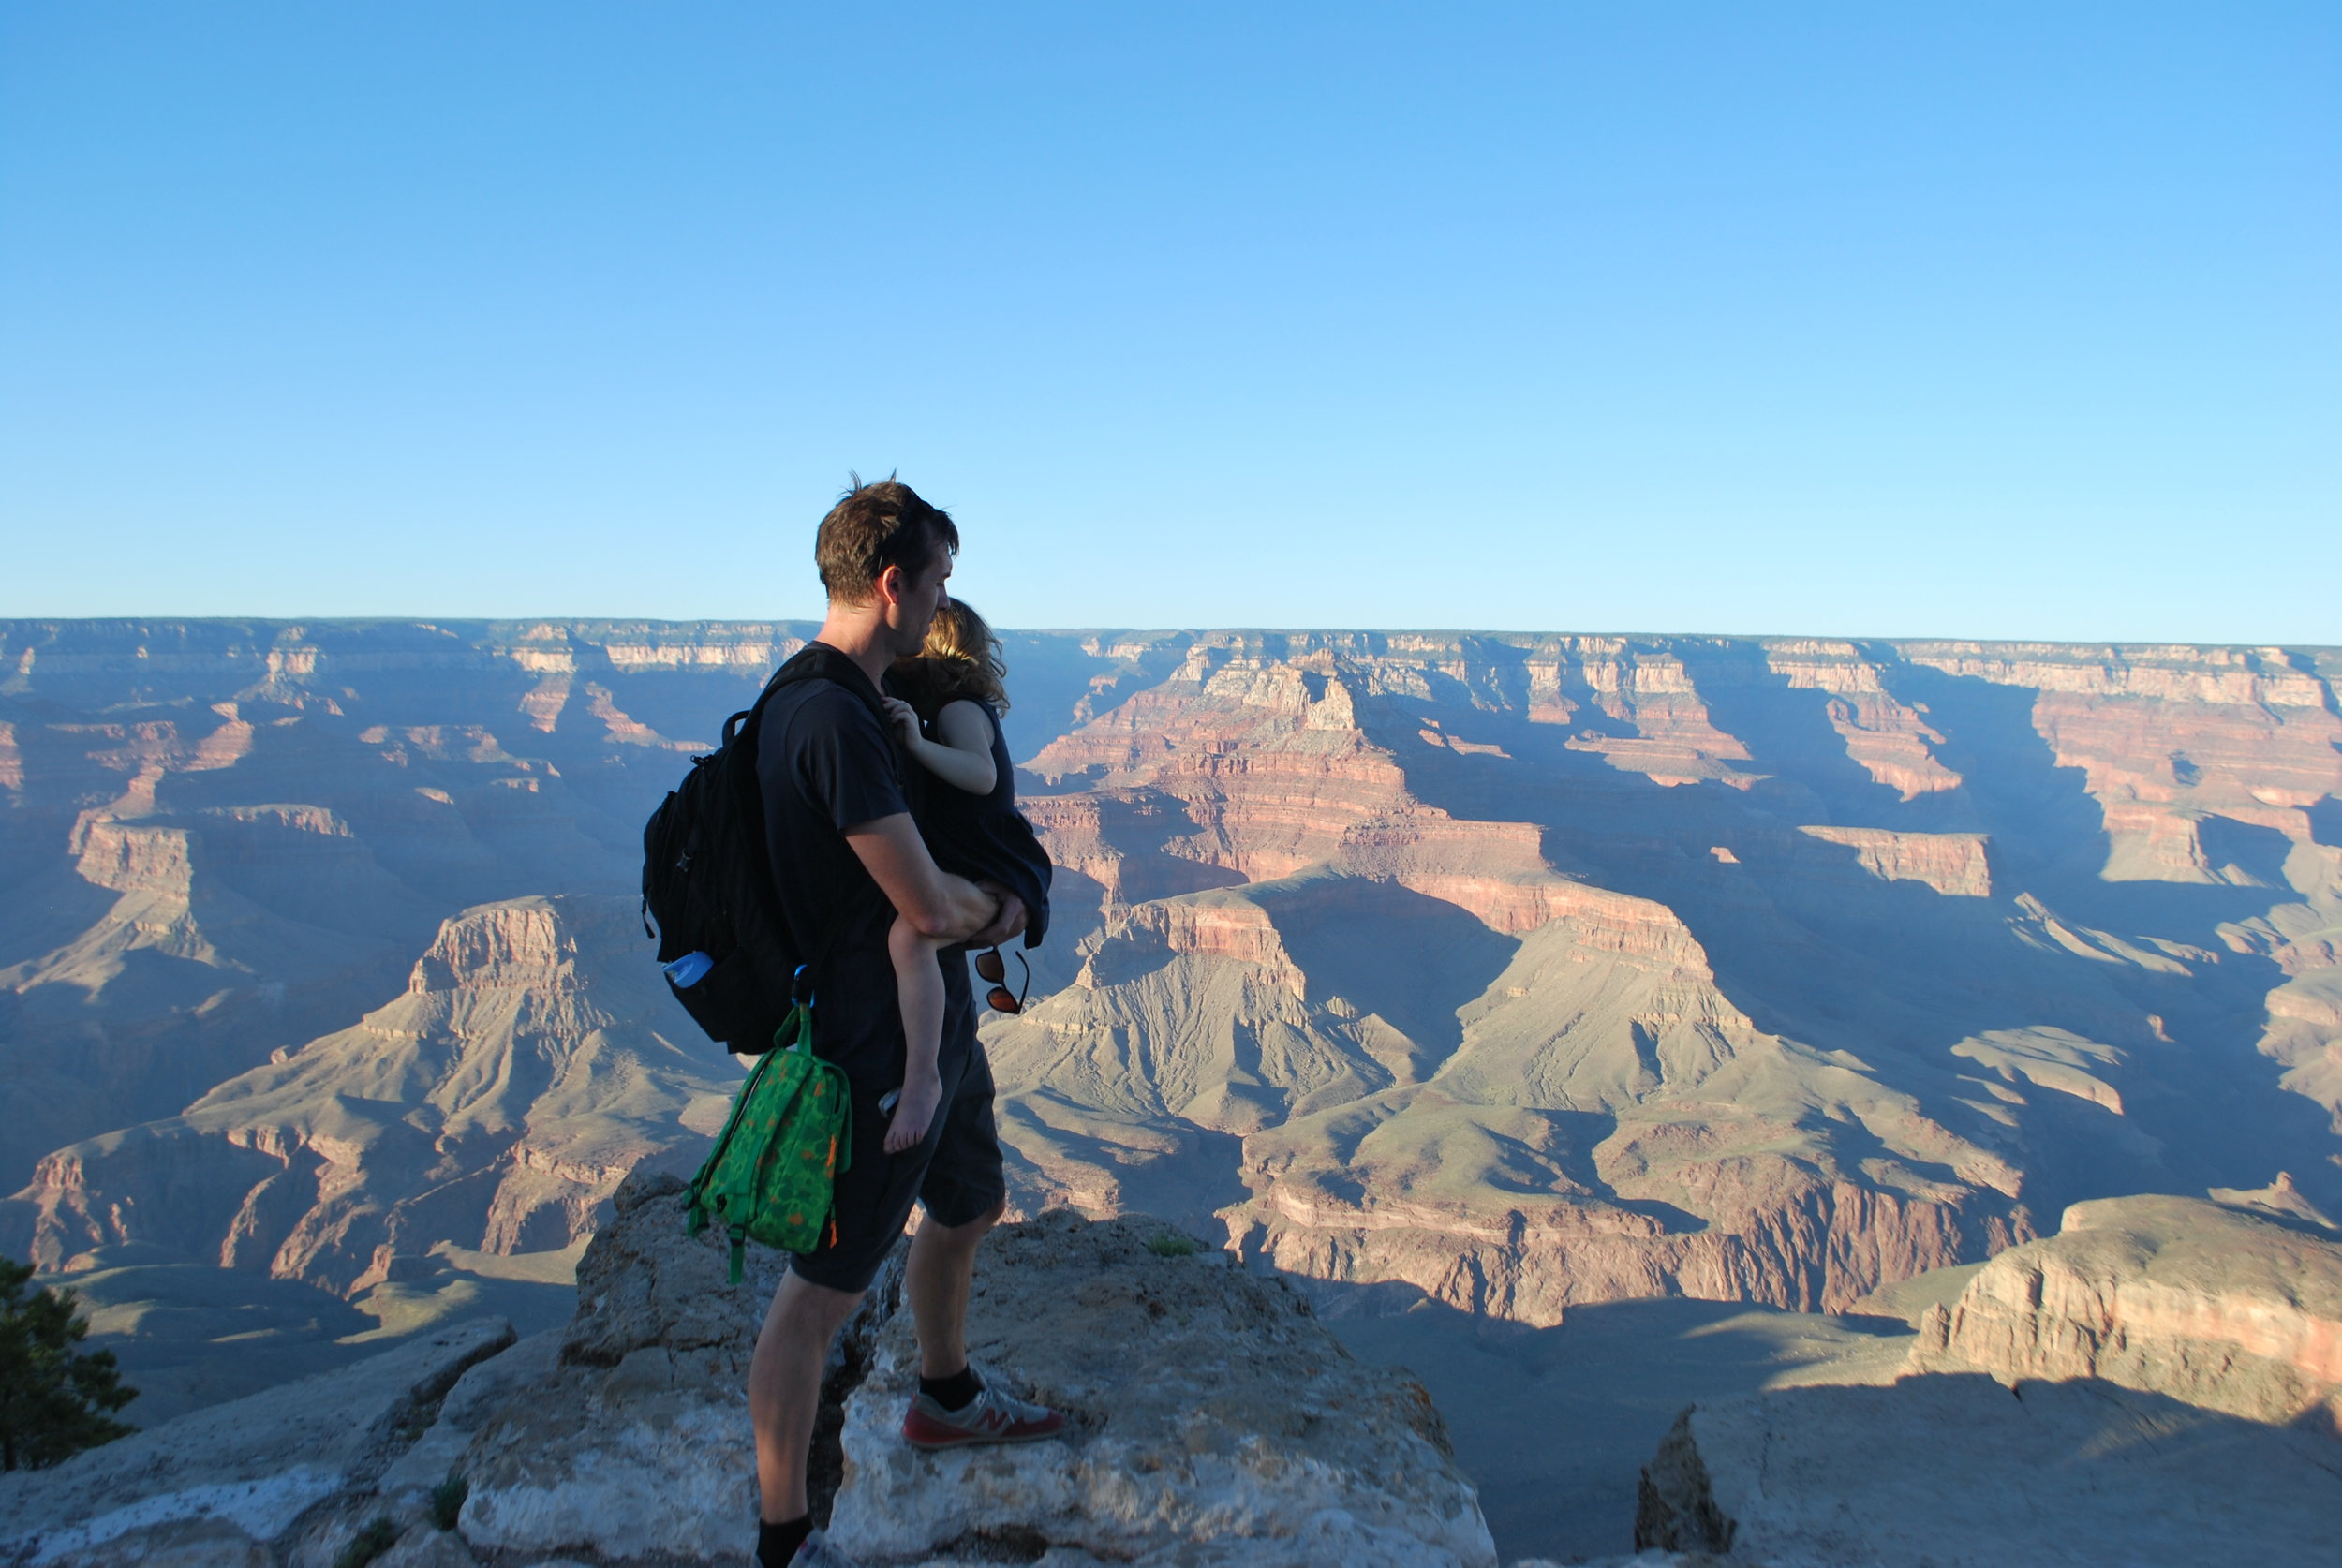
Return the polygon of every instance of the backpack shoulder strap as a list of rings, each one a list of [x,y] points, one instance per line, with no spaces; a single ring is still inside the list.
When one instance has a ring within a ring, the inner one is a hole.
[[[862,703],[887,739],[890,762],[898,787],[903,781],[901,748],[894,735],[894,726],[879,698],[878,689],[841,652],[818,642],[809,642],[778,669],[761,694],[755,706],[727,721],[724,739],[729,745],[734,733],[734,726],[758,719],[763,704],[782,688],[810,680],[824,680],[850,692]]]

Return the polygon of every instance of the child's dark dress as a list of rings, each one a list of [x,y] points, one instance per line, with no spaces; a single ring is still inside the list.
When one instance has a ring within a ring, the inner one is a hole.
[[[979,796],[931,775],[924,777],[915,807],[919,828],[939,867],[972,880],[995,881],[1016,895],[1028,909],[1025,946],[1038,946],[1046,929],[1052,865],[1027,820],[1016,810],[1014,770],[998,715],[988,703],[978,702],[991,724],[995,784],[988,794]]]

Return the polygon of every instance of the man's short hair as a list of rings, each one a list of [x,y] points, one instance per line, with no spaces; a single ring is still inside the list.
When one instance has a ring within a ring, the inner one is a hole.
[[[959,542],[956,528],[948,514],[922,500],[909,486],[892,479],[864,484],[857,479],[825,516],[817,532],[816,561],[826,594],[833,602],[856,605],[868,602],[875,595],[877,582],[888,566],[896,566],[913,578],[927,568],[939,551],[956,555]]]

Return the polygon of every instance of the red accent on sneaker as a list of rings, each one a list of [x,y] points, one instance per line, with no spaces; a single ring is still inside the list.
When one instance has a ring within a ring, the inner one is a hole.
[[[905,1414],[902,1430],[906,1441],[916,1449],[934,1450],[969,1445],[1042,1441],[1061,1434],[1066,1420],[1060,1412],[1014,1398],[987,1386],[966,1408],[949,1412],[926,1393],[915,1396]]]

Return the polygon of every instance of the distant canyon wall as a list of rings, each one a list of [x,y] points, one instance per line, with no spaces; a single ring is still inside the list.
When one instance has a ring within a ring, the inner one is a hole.
[[[634,908],[616,898],[571,895],[480,905],[446,921],[396,997],[354,1024],[224,1082],[178,1115],[74,1143],[41,1159],[28,1186],[0,1212],[7,1250],[52,1270],[97,1249],[132,1241],[165,1246],[220,1266],[251,1269],[350,1294],[399,1274],[401,1258],[421,1259],[441,1244],[497,1253],[565,1249],[592,1235],[616,1186],[641,1163],[684,1149],[689,1161],[722,1121],[739,1073],[721,1049],[673,1028],[671,998],[633,954]]]
[[[1889,1280],[2023,1242],[2069,1203],[2123,1192],[2261,1186],[2282,1167],[2323,1204],[2342,1203],[2342,730],[2336,650],[1652,637],[1219,631],[1013,634],[1009,730],[1026,807],[1062,867],[1033,1006],[986,1024],[1018,1206],[1144,1210],[1224,1226],[1238,1245],[1367,1309],[1408,1292],[1534,1323],[1585,1302],[1665,1293],[1835,1308]],[[549,982],[423,1050],[458,1079],[478,1060],[576,1061],[585,1096],[473,1099],[379,1055],[425,961],[470,910],[530,900],[621,900],[635,881],[642,818],[810,626],[626,623],[7,622],[0,629],[0,1159],[23,1191],[0,1216],[0,1239],[40,1234],[45,1255],[146,1235],[174,1170],[265,1157],[304,1196],[254,1199],[229,1176],[182,1240],[199,1254],[340,1285],[431,1238],[508,1250],[589,1224],[609,1171],[534,1197],[513,1185],[574,1122],[617,1162],[676,1146],[728,1082],[615,924],[573,945],[597,1013]],[[324,1126],[324,1106],[360,1107],[386,1129],[342,1161],[217,1121],[231,1102],[241,1128]]]

